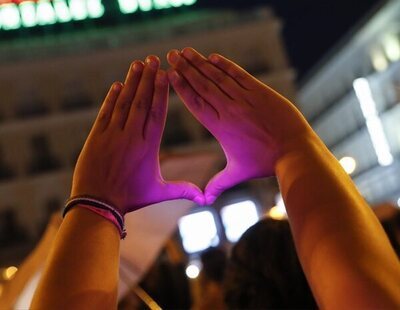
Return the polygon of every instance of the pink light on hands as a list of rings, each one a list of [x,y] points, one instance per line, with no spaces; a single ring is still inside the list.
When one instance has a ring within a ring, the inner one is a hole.
[[[287,99],[256,79],[239,66],[220,55],[214,54],[207,58],[191,48],[185,48],[181,53],[176,50],[171,50],[167,57],[172,68],[169,72],[169,79],[176,92],[195,117],[214,135],[221,145],[225,153],[227,164],[225,168],[211,179],[205,190],[206,203],[210,204],[225,190],[237,184],[254,178],[265,177],[274,175],[276,161],[296,144],[296,137],[312,134],[311,129],[302,115]]]
[[[165,182],[161,175],[159,161],[159,153],[161,137],[165,125],[169,88],[166,72],[159,70],[159,58],[150,55],[146,60],[146,65],[139,61],[133,63],[128,73],[124,84],[116,83],[112,86],[103,104],[78,160],[74,174],[71,196],[91,196],[108,202],[119,208],[124,213],[133,211],[148,205],[167,200],[183,198],[194,200],[199,203],[204,203],[204,198],[202,192],[196,185],[186,182]]]

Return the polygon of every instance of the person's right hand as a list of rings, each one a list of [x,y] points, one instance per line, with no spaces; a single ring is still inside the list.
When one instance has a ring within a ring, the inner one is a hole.
[[[271,176],[274,172],[277,160],[285,153],[290,151],[299,145],[299,140],[312,136],[313,131],[299,111],[287,99],[256,79],[236,64],[217,54],[213,54],[207,59],[192,48],[185,48],[181,53],[176,50],[170,51],[167,58],[172,68],[168,73],[170,82],[179,96],[194,116],[214,135],[221,145],[225,153],[227,160],[227,166],[209,182],[205,190],[206,203],[211,204],[225,190],[241,182],[255,178]]]
[[[167,113],[167,108],[169,89],[168,80],[166,72],[158,69],[160,65],[158,57],[148,56],[145,65],[140,61],[134,61],[128,73],[124,85],[120,83],[114,83],[103,104],[93,127],[79,157],[74,173],[71,197],[81,196],[96,198],[112,204],[124,214],[152,204],[168,200],[183,198],[193,200],[199,203],[204,203],[203,192],[195,185],[188,182],[166,182],[161,175],[159,160],[159,150]]]

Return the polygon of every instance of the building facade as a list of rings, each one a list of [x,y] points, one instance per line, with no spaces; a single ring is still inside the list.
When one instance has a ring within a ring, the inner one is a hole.
[[[354,29],[343,41],[303,82],[298,94],[300,108],[319,135],[352,176],[360,191],[371,204],[389,201],[400,204],[400,69],[400,1],[383,1],[356,29]]]

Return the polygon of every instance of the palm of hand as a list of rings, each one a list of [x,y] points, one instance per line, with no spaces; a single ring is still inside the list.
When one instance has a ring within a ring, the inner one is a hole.
[[[211,203],[225,190],[244,181],[259,177],[266,177],[274,174],[276,162],[286,145],[296,136],[309,131],[307,123],[298,110],[286,99],[250,75],[241,68],[219,55],[212,55],[207,59],[193,49],[187,48],[180,53],[172,50],[167,57],[174,70],[169,71],[169,79],[176,92],[195,117],[212,133],[222,146],[227,160],[226,168],[212,178],[205,189],[206,202]]]
[[[210,204],[225,190],[241,182],[255,178],[274,175],[275,164],[288,140],[308,130],[306,121],[291,103],[236,65],[221,56],[213,55],[208,60],[192,49],[185,49],[182,54],[176,51],[169,52],[168,59],[174,70],[169,71],[169,80],[182,100],[192,113],[217,139],[225,152],[227,163],[225,168],[210,180],[203,193],[196,185],[186,182],[165,182],[161,175],[158,156],[161,138],[165,123],[168,97],[168,85],[166,73],[159,69],[159,60],[153,56],[148,57],[145,66],[140,62],[134,62],[123,85],[115,83],[106,98],[80,156],[75,170],[71,196],[80,196],[85,195],[102,199],[115,205],[124,213],[136,210],[147,205],[167,200],[182,198],[190,199],[200,204],[206,203]]]
[[[168,97],[168,80],[165,72],[159,70],[159,59],[153,56],[148,56],[145,67],[142,62],[135,62],[129,71],[124,86],[117,82],[113,85],[103,104],[98,116],[78,160],[74,175],[71,196],[88,196],[102,200],[113,205],[123,213],[136,210],[144,206],[166,200],[184,198],[203,203],[203,195],[198,187],[188,182],[165,182],[161,175],[158,157],[161,138],[165,123]]]

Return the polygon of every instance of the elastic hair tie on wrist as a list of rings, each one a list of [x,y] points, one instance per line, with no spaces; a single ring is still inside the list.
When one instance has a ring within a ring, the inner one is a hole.
[[[112,222],[116,226],[119,231],[121,239],[124,239],[127,235],[124,221],[124,217],[118,209],[109,204],[94,198],[82,196],[83,197],[74,197],[67,200],[62,216],[64,218],[67,213],[74,207],[78,205],[95,213]]]

